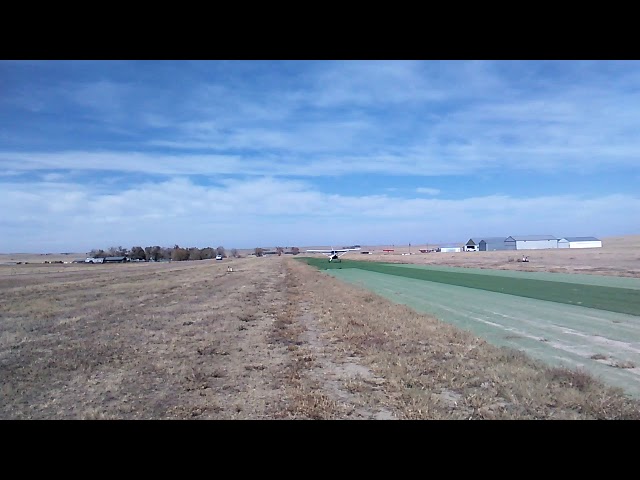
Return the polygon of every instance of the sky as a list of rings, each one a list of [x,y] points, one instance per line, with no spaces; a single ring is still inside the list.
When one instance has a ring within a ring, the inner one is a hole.
[[[621,61],[59,61],[0,61],[0,253],[86,252],[98,248],[158,245],[162,246],[247,248],[278,246],[408,245],[463,242],[473,237],[541,234],[603,237],[640,233],[640,61]]]

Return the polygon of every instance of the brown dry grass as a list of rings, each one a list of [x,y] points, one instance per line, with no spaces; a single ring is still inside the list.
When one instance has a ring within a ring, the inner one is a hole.
[[[46,261],[51,262],[55,261],[70,262],[81,259],[83,260],[89,255],[86,253],[44,253],[40,254],[36,253],[0,253],[0,264],[7,262],[24,262],[41,264]]]
[[[339,281],[287,256],[274,258],[156,264],[74,266],[45,273],[25,267],[17,274],[0,274],[0,418],[142,418],[291,419],[396,418],[640,418],[639,403],[626,398],[617,390],[606,388],[582,372],[549,369],[513,351],[496,348],[463,331]],[[230,263],[235,272],[225,272]]]
[[[282,309],[283,266],[233,261],[235,273],[226,274],[227,262],[205,261],[173,264],[95,265],[78,272],[70,266],[69,273],[31,274],[0,277],[0,374],[3,380],[0,401],[0,418],[272,418],[286,400],[274,385],[273,379],[278,377],[285,352],[266,342],[275,319]]]

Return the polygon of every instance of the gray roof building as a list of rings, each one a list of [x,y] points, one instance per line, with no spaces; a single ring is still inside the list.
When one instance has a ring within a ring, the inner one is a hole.
[[[508,237],[505,240],[505,244],[511,248],[515,247],[516,250],[528,250],[537,249],[558,248],[558,238],[551,235],[525,235],[523,236],[517,235]]]
[[[560,238],[571,242],[591,241],[599,241],[601,240],[595,237],[562,237]]]
[[[479,242],[483,241],[486,243],[495,243],[504,242],[507,237],[505,236],[501,236],[503,237],[477,237],[479,240]]]
[[[479,251],[485,251],[508,250],[515,249],[515,244],[514,246],[508,245],[505,241],[508,237],[483,237],[479,243]]]
[[[517,236],[513,236],[507,237],[517,241],[529,241],[550,240],[558,240],[558,238],[552,235],[525,235],[521,236],[519,235],[515,235]]]
[[[104,262],[109,263],[115,262],[119,262],[123,263],[127,261],[127,257],[125,256],[109,256],[111,257],[106,257],[104,258]]]

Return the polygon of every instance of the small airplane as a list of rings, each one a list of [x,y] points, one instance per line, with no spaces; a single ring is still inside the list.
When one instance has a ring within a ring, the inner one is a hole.
[[[341,261],[340,257],[351,251],[359,251],[360,247],[356,248],[334,249],[326,250],[316,249],[306,250],[306,252],[311,253],[320,253],[325,255],[329,257],[329,262],[334,260]]]

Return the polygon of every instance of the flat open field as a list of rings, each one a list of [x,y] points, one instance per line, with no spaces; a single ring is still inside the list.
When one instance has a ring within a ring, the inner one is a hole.
[[[343,258],[349,259],[393,263],[408,263],[428,265],[443,265],[463,267],[514,270],[518,271],[579,273],[633,277],[640,278],[640,234],[621,237],[602,237],[603,247],[586,249],[556,249],[520,251],[468,252],[450,253],[434,252],[425,254],[419,253],[419,249],[435,248],[435,245],[389,246],[362,246],[362,250],[375,252],[370,255],[363,255],[358,252],[347,253]],[[528,264],[515,261],[524,254],[530,258]],[[394,253],[382,253],[382,249],[394,249]],[[305,248],[331,248],[321,246]],[[412,255],[401,255],[411,251]]]
[[[18,262],[23,262],[41,264],[46,261],[51,262],[57,261],[66,262],[71,262],[75,260],[83,260],[88,256],[87,253],[50,253],[46,254],[26,253],[0,253],[0,265],[5,266],[10,264],[14,264]]]
[[[584,371],[549,366],[512,349],[493,345],[471,333],[337,279],[288,256],[155,264],[0,266],[0,419],[124,418],[301,419],[570,418],[640,418],[640,403],[619,389],[605,385]],[[368,271],[368,275],[401,278]],[[499,293],[474,290],[483,295]]]

